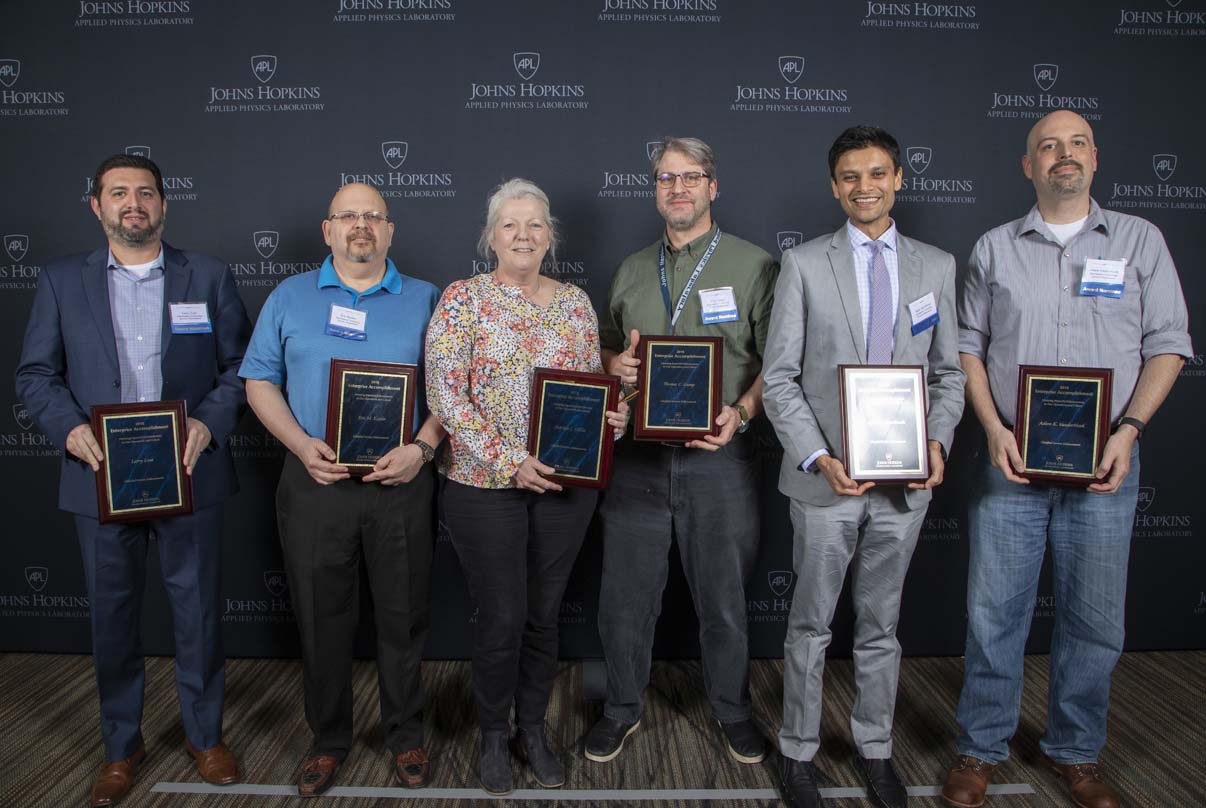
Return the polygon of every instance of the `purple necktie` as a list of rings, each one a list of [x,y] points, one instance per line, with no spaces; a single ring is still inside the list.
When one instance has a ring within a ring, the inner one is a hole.
[[[870,300],[870,314],[867,341],[867,360],[869,364],[891,364],[894,323],[891,283],[883,253],[884,243],[877,240],[868,243],[872,253],[869,284]]]

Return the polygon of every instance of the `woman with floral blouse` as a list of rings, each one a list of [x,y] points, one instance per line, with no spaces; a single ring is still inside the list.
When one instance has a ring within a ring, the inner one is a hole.
[[[472,677],[481,733],[478,773],[482,788],[494,795],[511,793],[512,782],[508,746],[511,706],[515,708],[519,745],[540,785],[552,788],[564,783],[564,766],[546,744],[544,720],[558,657],[558,614],[567,581],[596,504],[596,490],[560,486],[542,476],[555,471],[528,454],[529,395],[535,367],[601,373],[597,318],[584,291],[541,274],[542,261],[553,258],[557,237],[546,194],[529,180],[511,179],[493,191],[478,246],[484,257],[498,261],[495,271],[452,283],[445,291],[433,315],[426,338],[428,404],[449,434],[449,451],[441,458],[440,471],[448,477],[443,493],[445,518],[477,609]],[[626,404],[607,415],[618,436],[626,425]]]

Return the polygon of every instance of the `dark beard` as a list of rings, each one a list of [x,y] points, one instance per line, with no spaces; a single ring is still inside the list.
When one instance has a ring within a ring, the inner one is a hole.
[[[120,219],[115,223],[104,222],[103,228],[108,237],[128,248],[136,248],[144,246],[157,240],[163,231],[166,216],[154,226],[139,230],[124,227]]]

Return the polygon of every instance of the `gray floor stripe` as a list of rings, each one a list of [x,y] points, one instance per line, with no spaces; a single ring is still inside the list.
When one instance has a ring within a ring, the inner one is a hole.
[[[779,794],[775,789],[683,789],[603,790],[519,789],[504,797],[492,797],[477,789],[408,789],[397,787],[334,787],[323,796],[346,797],[412,799],[420,797],[431,800],[484,799],[583,801],[731,800],[778,800]],[[291,796],[297,794],[293,785],[243,784],[224,787],[198,783],[158,782],[150,790],[154,793],[175,793],[276,796]],[[1036,793],[1029,784],[994,784],[988,788],[988,794],[1005,795],[1023,795]],[[865,788],[821,788],[822,797],[828,799],[866,797]],[[914,786],[907,789],[910,796],[938,796],[941,786]]]

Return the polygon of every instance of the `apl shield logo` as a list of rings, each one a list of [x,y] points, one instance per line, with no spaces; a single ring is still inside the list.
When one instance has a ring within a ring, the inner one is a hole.
[[[407,156],[408,150],[408,143],[400,141],[387,141],[381,143],[381,152],[384,159],[391,169],[397,170],[404,162]]]
[[[12,261],[16,262],[20,262],[28,252],[29,242],[29,237],[26,235],[15,234],[4,236],[4,247],[6,252]]]
[[[285,572],[280,570],[265,570],[263,573],[263,581],[266,588],[273,597],[281,597],[287,588],[287,577]]]
[[[151,155],[151,150],[149,146],[141,145],[133,145],[125,147],[125,154],[131,156],[138,156],[150,159]]]
[[[279,245],[279,231],[256,231],[253,235],[253,241],[255,248],[262,258],[269,259],[273,256]]]
[[[1171,8],[1175,8],[1181,4],[1182,0],[1166,0],[1168,4]]]
[[[277,57],[274,55],[256,55],[251,58],[252,72],[256,79],[263,83],[268,82],[273,76],[277,67]]]
[[[1059,66],[1054,64],[1035,64],[1033,67],[1033,73],[1035,81],[1039,88],[1045,92],[1050,90],[1057,81],[1059,70]]]
[[[803,74],[804,64],[804,58],[800,56],[779,56],[779,66],[780,72],[784,80],[790,84],[796,83]]]
[[[662,141],[650,141],[646,143],[647,159],[652,160],[654,155],[658,148],[662,145]]]
[[[1156,491],[1155,487],[1149,486],[1140,486],[1137,498],[1137,510],[1140,512],[1146,512],[1154,502],[1156,495]]]
[[[784,571],[772,571],[768,573],[768,583],[771,590],[775,596],[780,597],[784,596],[792,587],[794,580],[794,573],[791,571]]]
[[[906,150],[906,161],[912,171],[917,174],[922,174],[927,170],[930,165],[932,156],[932,151],[931,147],[908,147]]]
[[[1155,154],[1152,159],[1153,170],[1159,179],[1163,182],[1167,182],[1173,175],[1176,169],[1178,159],[1177,155],[1169,154]]]
[[[803,235],[801,231],[781,231],[776,234],[776,243],[781,251],[786,251],[801,244]]]
[[[0,59],[0,84],[6,87],[11,87],[15,84],[20,73],[21,65],[19,60],[11,59]]]
[[[539,69],[541,54],[533,52],[518,52],[513,54],[513,62],[515,69],[520,77],[526,81],[531,80]]]
[[[48,582],[48,568],[44,566],[28,566],[23,569],[27,583],[34,592],[40,592],[44,589]]]
[[[33,424],[32,418],[26,406],[20,402],[12,404],[12,412],[14,419],[22,431],[27,431],[32,428]]]

